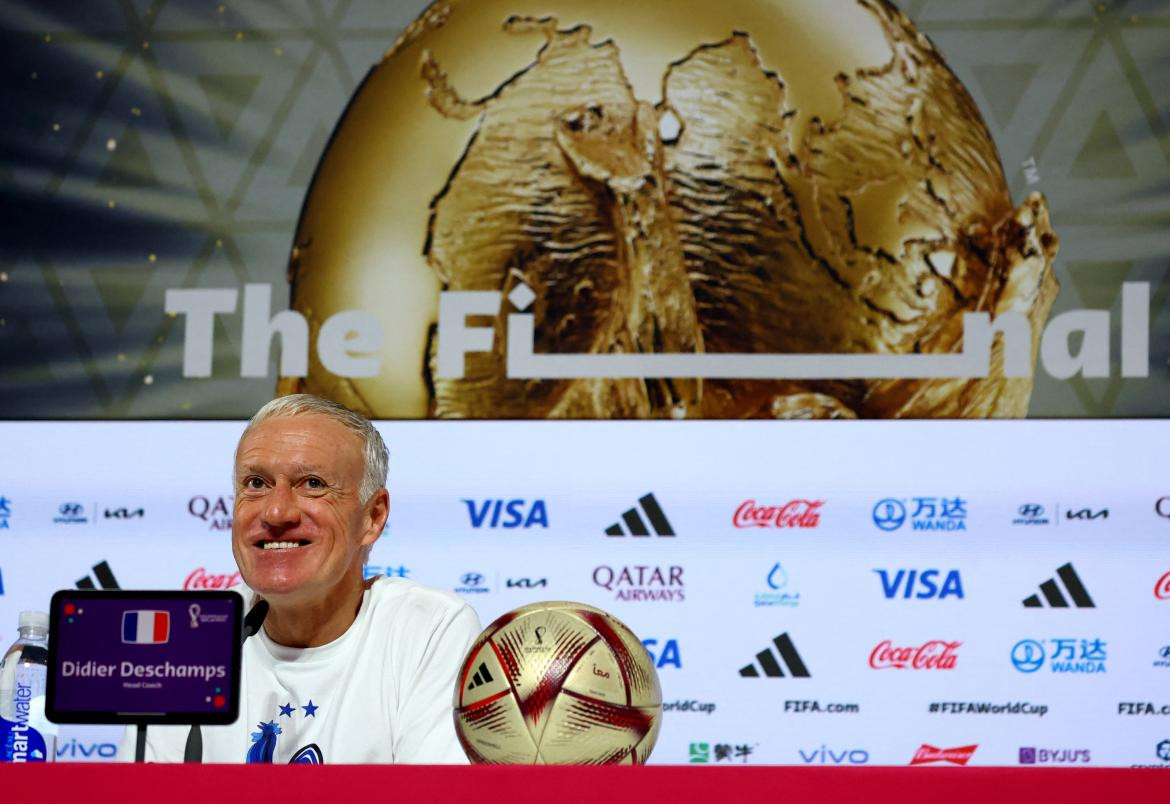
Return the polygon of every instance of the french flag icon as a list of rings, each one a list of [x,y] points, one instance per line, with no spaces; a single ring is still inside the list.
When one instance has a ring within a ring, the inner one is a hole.
[[[170,615],[169,611],[147,610],[133,610],[123,612],[122,627],[122,642],[132,644],[157,644],[166,643],[169,639],[170,625]]]

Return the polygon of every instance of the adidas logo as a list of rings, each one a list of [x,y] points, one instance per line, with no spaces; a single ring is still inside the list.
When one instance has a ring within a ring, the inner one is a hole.
[[[90,590],[95,589],[95,584],[93,578],[96,578],[98,586],[104,590],[116,590],[121,589],[107,562],[104,560],[92,567],[94,577],[88,576],[81,578],[76,581],[76,588],[84,590]]]
[[[638,501],[656,535],[662,537],[674,537],[675,533],[661,508],[651,492],[642,497]],[[630,536],[645,537],[651,535],[637,507],[628,510],[621,515]],[[615,523],[604,530],[607,535],[613,537],[619,537],[627,535],[623,529],[621,523]]]
[[[472,678],[472,680],[469,684],[467,689],[472,690],[484,684],[492,682],[494,680],[489,671],[485,663],[481,663]]]
[[[770,677],[785,677],[781,663],[787,666],[789,673],[792,677],[807,678],[811,675],[804,663],[787,633],[783,633],[773,638],[773,644],[780,657],[768,647],[756,654],[756,659],[765,676]],[[760,677],[760,672],[756,665],[750,663],[739,670],[739,674],[743,677]]]
[[[1081,608],[1091,608],[1096,606],[1070,562],[1057,569],[1057,575],[1076,607]],[[1040,584],[1040,591],[1049,607],[1069,608],[1069,604],[1056,578],[1052,578]],[[1033,594],[1023,600],[1023,606],[1031,608],[1045,607],[1039,595]]]

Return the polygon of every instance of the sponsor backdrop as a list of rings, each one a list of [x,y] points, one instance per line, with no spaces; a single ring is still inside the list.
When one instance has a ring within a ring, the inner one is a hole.
[[[387,530],[372,551],[366,572],[408,578],[452,591],[473,605],[485,625],[504,611],[538,600],[576,600],[611,611],[642,639],[658,667],[665,699],[664,722],[652,762],[725,764],[1170,765],[1170,489],[1162,469],[1170,422],[1141,422],[794,422],[781,427],[750,423],[382,423],[390,449],[391,516]],[[3,594],[0,598],[0,640],[10,640],[19,609],[45,607],[53,590],[75,586],[216,589],[237,581],[230,546],[231,509],[230,460],[241,423],[3,423],[0,439],[23,466],[0,487]],[[63,759],[106,758],[118,730],[65,728],[59,750]],[[1120,456],[1103,482],[1098,473],[1101,455]]]

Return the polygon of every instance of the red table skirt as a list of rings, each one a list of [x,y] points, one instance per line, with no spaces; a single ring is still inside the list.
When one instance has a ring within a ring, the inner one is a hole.
[[[461,804],[522,801],[570,802],[670,804],[680,802],[823,804],[827,802],[863,802],[867,804],[986,804],[990,802],[1108,802],[1164,804],[1170,800],[1170,770],[1155,769],[882,768],[706,767],[678,766],[622,767],[431,766],[137,765],[58,763],[47,765],[0,765],[0,787],[16,800],[94,804],[101,802],[198,802],[202,804],[237,801],[289,804],[294,802],[375,801],[454,802]]]

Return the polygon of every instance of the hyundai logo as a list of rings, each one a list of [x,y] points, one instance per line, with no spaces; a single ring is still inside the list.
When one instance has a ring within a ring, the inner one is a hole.
[[[484,581],[484,577],[481,573],[465,573],[460,579],[462,584],[466,586],[473,587],[481,585]]]
[[[64,503],[59,506],[59,511],[62,516],[73,517],[80,516],[83,510],[83,506],[74,502],[67,503]]]
[[[1022,640],[1013,647],[1011,654],[1011,660],[1018,671],[1026,673],[1033,673],[1040,669],[1045,658],[1045,651],[1041,643],[1034,640]]]
[[[1170,518],[1170,497],[1165,496],[1158,499],[1155,505],[1155,511],[1157,515],[1166,518]]]
[[[1044,506],[1033,503],[1024,504],[1019,507],[1018,512],[1021,517],[1032,519],[1042,516],[1044,512]]]
[[[1160,657],[1164,659],[1170,659],[1170,645],[1163,647],[1159,652]]]
[[[906,518],[906,507],[901,501],[891,498],[886,498],[877,502],[873,509],[872,515],[874,523],[879,529],[886,531],[896,530],[902,526]]]

